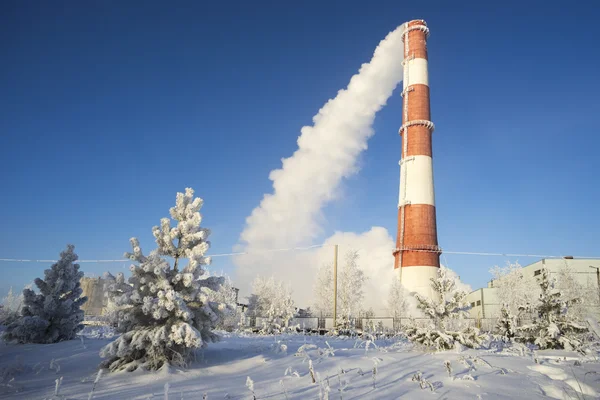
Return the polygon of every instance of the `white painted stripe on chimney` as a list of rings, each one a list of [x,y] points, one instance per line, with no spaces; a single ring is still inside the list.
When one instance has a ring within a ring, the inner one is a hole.
[[[400,182],[400,187],[399,206],[406,204],[425,204],[435,206],[432,157],[423,155],[407,156],[401,163],[401,169],[400,171],[401,179],[405,176],[406,182]]]
[[[426,296],[434,300],[439,294],[435,293],[433,288],[431,286],[431,282],[430,278],[437,278],[437,275],[439,268],[434,266],[407,266],[397,269],[402,285],[409,290],[416,292],[423,296]]]
[[[408,61],[408,63],[404,67],[404,80],[403,89],[405,89],[409,86],[417,84],[423,84],[428,86],[428,63],[427,59],[419,58],[415,58]]]

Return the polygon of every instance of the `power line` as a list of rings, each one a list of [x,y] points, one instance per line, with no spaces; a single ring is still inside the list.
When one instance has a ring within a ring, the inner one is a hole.
[[[420,252],[441,252],[442,254],[465,255],[490,256],[515,257],[550,258],[562,259],[565,256],[557,255],[529,254],[509,253],[477,252],[455,251],[443,251],[423,249],[405,248],[401,248],[397,250]],[[329,245],[324,243],[305,247],[299,247],[272,249],[257,250],[249,252],[239,252],[215,254],[206,256],[213,258],[218,257],[226,257],[244,255],[257,255],[267,253],[307,250],[316,248],[329,247],[335,246],[333,244]],[[19,259],[1,258],[0,262],[41,262],[46,263],[57,262],[57,260],[41,259],[42,260],[30,259]],[[77,263],[100,263],[123,262],[129,262],[132,260],[126,259],[111,259],[107,260],[77,260]],[[573,258],[580,259],[600,259],[600,256],[573,256]]]
[[[244,252],[224,253],[218,254],[208,255],[206,256],[211,258],[218,257],[222,257],[242,255],[250,255],[267,253],[291,251],[302,250],[307,250],[315,248],[325,247],[329,247],[334,245],[318,244],[320,245],[316,245],[305,247],[298,247],[288,248],[270,249],[260,250],[249,252]],[[1,258],[0,262],[45,262],[43,263],[57,262],[57,260],[53,260],[19,259]],[[99,263],[122,262],[129,262],[132,260],[126,259],[114,259],[110,260],[77,260],[76,263]]]

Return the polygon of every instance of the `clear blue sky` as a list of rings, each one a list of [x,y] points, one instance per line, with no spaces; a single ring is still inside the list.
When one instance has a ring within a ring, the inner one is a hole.
[[[424,18],[430,27],[429,53],[432,115],[435,123],[434,162],[440,246],[448,250],[555,254],[600,255],[600,192],[599,69],[600,5],[595,2],[414,2],[382,1],[358,2],[196,2],[108,1],[11,1],[0,3],[0,221],[0,258],[54,258],[70,242],[82,259],[114,259],[129,249],[128,238],[138,236],[146,250],[153,248],[152,228],[174,203],[175,193],[190,185],[205,201],[204,224],[212,230],[213,253],[228,252],[236,244],[246,217],[271,187],[267,174],[295,150],[299,130],[349,80],[388,32],[409,19]],[[325,239],[335,230],[362,232],[377,224],[395,233],[400,143],[401,101],[398,91],[375,120],[376,133],[361,159],[362,172],[344,184],[345,199],[326,208]],[[445,261],[475,288],[486,283],[490,266],[507,262],[505,257],[446,256]],[[2,262],[0,295],[11,285],[19,287],[41,274],[48,264]],[[103,265],[83,264],[84,272],[97,274],[122,268],[122,264]],[[230,260],[217,259],[213,268],[231,271]],[[536,260],[520,258],[523,264]]]

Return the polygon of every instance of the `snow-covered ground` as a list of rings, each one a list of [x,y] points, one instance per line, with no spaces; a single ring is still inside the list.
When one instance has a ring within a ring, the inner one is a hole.
[[[186,369],[164,369],[158,372],[136,371],[103,374],[95,389],[93,399],[162,399],[168,382],[170,399],[202,399],[205,392],[208,399],[252,399],[252,393],[246,385],[248,376],[253,380],[256,399],[320,399],[319,391],[325,392],[328,380],[329,399],[529,399],[544,398],[569,399],[597,399],[600,393],[600,363],[594,355],[583,358],[576,353],[561,351],[520,352],[516,348],[511,351],[471,350],[446,352],[431,354],[416,350],[404,340],[378,340],[368,345],[362,340],[300,335],[272,336],[244,336],[226,333],[221,342],[211,345]],[[14,345],[0,344],[0,398],[37,399],[53,399],[56,378],[63,377],[59,394],[65,399],[87,399],[98,371],[100,348],[114,339],[88,335],[96,329],[88,330],[84,339],[46,345]],[[312,383],[308,359],[312,362],[317,383]],[[412,380],[420,372],[423,382]],[[450,376],[445,364],[447,360],[451,366]],[[375,363],[378,371],[373,373]]]

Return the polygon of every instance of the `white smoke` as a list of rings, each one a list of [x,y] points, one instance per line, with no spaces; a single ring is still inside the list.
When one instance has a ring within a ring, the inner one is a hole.
[[[401,35],[405,25],[401,25],[379,43],[370,62],[362,65],[358,73],[352,77],[346,89],[340,90],[335,98],[328,101],[313,118],[314,125],[303,127],[297,142],[298,148],[291,157],[282,160],[282,169],[272,170],[269,177],[273,182],[274,194],[265,194],[260,204],[246,220],[246,226],[240,237],[239,249],[253,254],[236,257],[234,261],[237,267],[235,281],[246,296],[249,284],[257,275],[272,276],[291,283],[295,290],[294,297],[301,307],[309,305],[316,270],[322,262],[331,262],[333,255],[332,247],[303,252],[260,253],[265,250],[310,245],[322,232],[320,222],[322,208],[333,199],[341,180],[357,172],[357,158],[361,152],[367,149],[367,141],[374,133],[372,126],[376,113],[384,106],[403,76],[403,46]],[[349,233],[337,233],[325,242],[340,244],[340,252],[351,246],[361,252],[361,264],[371,279],[368,283],[367,300],[370,292],[379,293],[376,297],[385,300],[387,293],[381,297],[382,290],[387,290],[392,272],[394,241],[384,228],[375,227],[363,234]]]

